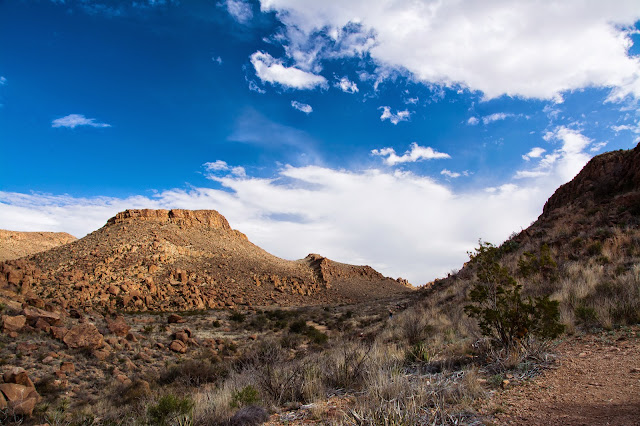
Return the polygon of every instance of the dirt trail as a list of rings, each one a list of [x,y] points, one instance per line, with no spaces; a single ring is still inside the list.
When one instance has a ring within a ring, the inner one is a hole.
[[[522,385],[511,388],[496,394],[489,402],[488,410],[497,414],[489,424],[508,425],[640,425],[640,326],[617,331],[569,338],[558,346],[559,360],[555,368],[546,371],[544,375]]]

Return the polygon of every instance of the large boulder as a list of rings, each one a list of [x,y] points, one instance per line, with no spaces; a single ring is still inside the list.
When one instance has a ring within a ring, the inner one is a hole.
[[[112,320],[107,320],[107,325],[110,332],[118,336],[124,337],[128,334],[131,327],[127,325],[124,316],[118,316],[115,320],[111,321]]]
[[[46,321],[49,325],[53,326],[57,326],[61,324],[62,320],[61,315],[55,312],[51,312],[41,309],[34,307],[25,307],[22,313],[26,316],[27,320],[30,324],[35,324],[39,320]]]
[[[76,349],[87,349],[94,350],[103,346],[104,342],[104,337],[93,324],[87,323],[74,326],[64,336],[63,341],[69,348]]]
[[[26,322],[26,318],[24,315],[10,316],[6,315],[2,315],[3,329],[6,333],[14,332],[18,332],[25,326]]]
[[[4,383],[0,385],[0,392],[4,395],[9,413],[14,415],[31,417],[36,404],[40,398],[36,390],[33,388],[14,383]]]

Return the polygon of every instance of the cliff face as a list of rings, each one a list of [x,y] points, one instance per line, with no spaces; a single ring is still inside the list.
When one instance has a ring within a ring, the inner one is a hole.
[[[47,300],[66,307],[96,307],[109,310],[164,311],[233,307],[237,305],[281,305],[286,306],[353,302],[391,296],[411,291],[405,282],[384,277],[370,267],[341,264],[317,255],[298,261],[288,261],[275,257],[248,241],[245,235],[232,229],[226,219],[215,210],[126,210],[111,218],[104,227],[66,246],[50,250],[19,261],[0,263],[0,287]]]
[[[566,207],[570,207],[580,209],[598,207],[604,207],[613,203],[622,212],[631,209],[640,208],[640,144],[633,150],[611,152],[599,155],[593,158],[573,180],[561,186],[550,198],[545,205],[541,218],[549,217],[553,212]]]
[[[121,212],[108,220],[107,225],[113,225],[123,223],[129,223],[143,221],[148,221],[162,223],[171,223],[187,227],[202,226],[214,229],[227,230],[228,232],[231,228],[226,218],[214,210],[192,210],[174,209],[170,210],[136,209]]]

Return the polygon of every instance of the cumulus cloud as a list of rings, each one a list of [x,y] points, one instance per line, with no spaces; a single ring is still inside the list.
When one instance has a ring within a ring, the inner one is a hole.
[[[408,121],[411,113],[407,110],[400,111],[398,110],[395,114],[391,112],[391,108],[387,106],[382,106],[378,108],[383,110],[382,114],[380,118],[381,121],[389,120],[392,124],[396,125],[402,121]]]
[[[477,125],[479,123],[479,119],[476,117],[472,116],[467,120],[467,124],[472,125]]]
[[[62,127],[74,129],[75,127],[82,126],[86,126],[100,128],[111,127],[111,124],[97,122],[95,118],[87,118],[83,115],[79,114],[71,114],[64,117],[59,118],[52,121],[52,127],[56,128],[58,127]]]
[[[245,24],[249,22],[253,17],[253,12],[250,4],[242,0],[227,0],[224,4],[228,12],[234,19],[240,23]]]
[[[363,57],[366,52],[377,64],[410,72],[417,80],[450,87],[460,86],[483,92],[486,98],[494,98],[504,95],[554,100],[560,100],[560,93],[588,87],[611,88],[610,99],[615,100],[630,94],[640,96],[640,58],[629,55],[632,27],[640,18],[640,3],[635,1],[595,2],[587,0],[567,0],[559,3],[553,2],[495,0],[491,2],[384,0],[373,3],[369,1],[261,0],[261,10],[274,11],[285,26],[285,41],[288,57],[317,62],[335,55]],[[319,49],[317,40],[329,40]]]
[[[274,58],[268,53],[257,51],[251,55],[251,62],[255,69],[257,76],[264,82],[268,82],[272,84],[279,84],[286,87],[297,89],[312,89],[316,87],[326,85],[326,79],[322,76],[293,67],[284,66],[282,61]]]
[[[535,148],[526,155],[529,159],[536,158],[540,158],[533,168],[519,171],[515,174],[515,179],[551,177],[554,182],[561,181],[568,181],[580,171],[582,167],[586,164],[590,157],[585,151],[593,142],[591,139],[585,136],[578,130],[559,125],[558,127],[544,135],[544,140],[561,143],[561,147],[554,150],[546,155],[542,155],[544,151],[542,148]],[[532,152],[538,156],[536,157],[531,155]]]
[[[340,88],[343,92],[353,94],[353,93],[357,93],[359,90],[356,83],[351,81],[345,76],[340,79],[335,85],[336,87]]]
[[[299,259],[311,252],[317,252],[339,261],[372,266],[388,276],[402,276],[419,285],[462,265],[467,259],[466,252],[475,246],[479,238],[499,244],[511,233],[527,226],[539,215],[546,200],[558,186],[571,179],[590,157],[576,150],[579,146],[588,147],[569,139],[581,139],[577,131],[558,127],[553,136],[562,144],[545,173],[525,180],[507,181],[495,187],[454,191],[430,178],[403,171],[382,171],[374,168],[357,171],[348,171],[316,166],[295,167],[286,166],[269,178],[255,177],[233,172],[236,168],[220,160],[203,165],[210,179],[221,185],[222,189],[205,188],[173,189],[157,193],[153,196],[80,198],[64,195],[0,192],[0,222],[5,229],[65,231],[80,237],[100,227],[117,212],[129,208],[166,208],[215,209],[225,215],[233,227],[247,234],[251,241],[278,256],[289,259]]]
[[[313,110],[313,109],[310,105],[296,101],[295,100],[291,102],[291,106],[295,109],[305,113],[307,115],[314,111]]]
[[[411,149],[405,152],[402,156],[398,156],[393,148],[388,147],[380,149],[375,149],[371,151],[371,154],[378,156],[385,157],[383,160],[386,165],[393,166],[400,163],[415,162],[420,160],[439,159],[447,159],[451,158],[449,154],[443,153],[436,151],[430,147],[423,147],[414,142],[411,145]]]
[[[528,161],[533,158],[540,158],[543,153],[547,151],[546,150],[540,147],[534,147],[526,154],[521,157],[525,160]]]

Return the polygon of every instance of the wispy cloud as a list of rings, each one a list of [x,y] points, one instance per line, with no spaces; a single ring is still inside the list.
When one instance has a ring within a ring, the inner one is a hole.
[[[251,55],[251,62],[254,67],[257,76],[264,82],[268,82],[272,84],[279,84],[286,87],[297,89],[312,89],[321,86],[325,86],[327,82],[325,78],[319,75],[293,67],[284,66],[282,61],[274,58],[268,53],[257,51]]]
[[[313,109],[310,105],[296,101],[295,100],[291,102],[291,106],[295,109],[305,113],[307,115],[314,111],[313,110]]]
[[[477,125],[479,123],[479,119],[477,117],[473,116],[467,120],[467,124],[472,125]]]
[[[495,113],[482,117],[482,123],[486,125],[496,121],[504,120],[507,118],[511,117],[515,117],[515,114],[501,112],[499,113]]]
[[[79,114],[71,114],[64,117],[59,118],[52,121],[52,127],[56,128],[58,127],[62,127],[74,129],[75,127],[84,126],[99,128],[111,127],[111,125],[106,123],[97,122],[95,118],[87,118],[83,115]]]
[[[349,78],[345,76],[346,77],[342,77],[339,81],[335,83],[335,86],[339,88],[341,90],[346,93],[351,93],[349,94],[357,93],[359,90],[356,83],[350,80],[349,79]]]
[[[253,13],[252,9],[251,4],[242,0],[226,0],[225,5],[228,12],[234,19],[240,23],[245,24],[253,19]]]
[[[223,62],[222,58],[220,57],[222,56],[214,56],[213,58],[212,56],[212,61],[218,63],[216,64],[221,65]]]
[[[401,163],[414,162],[421,160],[440,159],[446,159],[451,158],[449,154],[443,153],[436,151],[430,147],[423,147],[414,142],[411,146],[410,150],[406,151],[402,156],[398,156],[393,148],[388,147],[380,149],[375,149],[371,151],[371,154],[376,156],[387,157],[383,159],[384,163],[390,166],[393,166]]]
[[[402,121],[408,121],[410,117],[410,112],[407,110],[400,111],[396,111],[396,113],[392,113],[390,107],[386,106],[382,106],[377,109],[382,109],[383,111],[380,117],[381,121],[389,120],[392,124],[396,125]]]
[[[0,76],[0,87],[1,85],[5,85],[7,84],[7,80],[4,76]]]
[[[467,170],[464,171],[460,173],[461,172],[453,172],[447,169],[443,169],[440,173],[440,174],[454,179],[458,178],[462,176],[470,176],[471,173]]]
[[[225,161],[219,160],[214,161],[216,162],[207,162],[202,165],[209,174],[210,172],[209,176],[213,176],[219,172],[229,172],[233,175],[239,177],[245,177],[246,173],[245,168],[240,166],[229,166]]]

